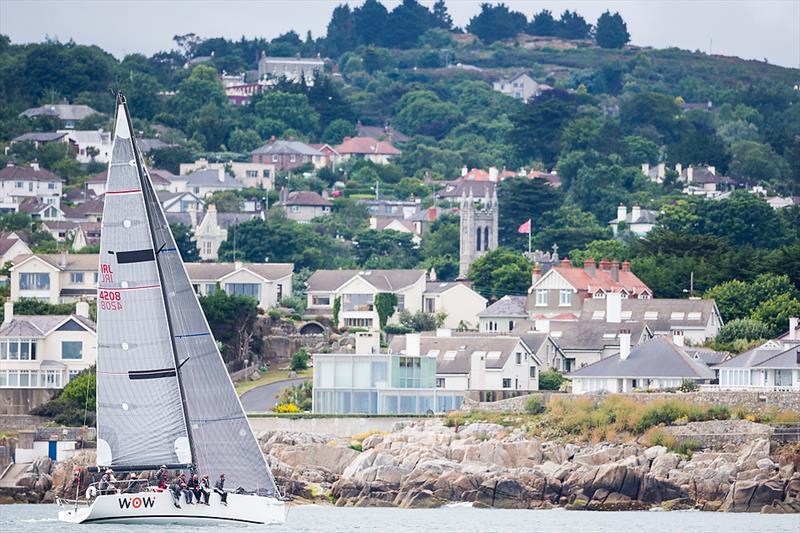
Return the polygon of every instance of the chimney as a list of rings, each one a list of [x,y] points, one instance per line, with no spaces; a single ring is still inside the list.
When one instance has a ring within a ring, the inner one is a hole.
[[[416,333],[410,333],[406,335],[406,355],[411,356],[420,356],[420,334]]]
[[[461,171],[461,177],[465,177],[468,173],[468,167],[465,165],[463,165]]]
[[[548,333],[550,332],[550,319],[534,319],[534,331]]]
[[[192,229],[195,229],[197,226],[197,212],[195,203],[191,202],[188,206],[188,212]],[[209,210],[211,209],[211,205],[209,205]]]
[[[357,332],[355,342],[355,354],[360,355],[379,353],[380,349],[380,338],[378,332]]]
[[[287,186],[283,186],[280,191],[280,201],[284,203],[288,200],[289,196],[289,192]]]
[[[611,291],[606,294],[606,321],[609,323],[621,323],[621,312],[622,300],[620,292]]]
[[[646,176],[649,177],[650,166],[649,163],[642,163],[641,166],[642,173]]]
[[[713,166],[709,165],[708,167],[707,165],[707,169],[711,174],[716,175],[716,170],[715,166]]]
[[[9,323],[13,320],[14,316],[14,304],[10,300],[5,302],[4,307],[4,318],[3,323],[5,324]]]
[[[639,218],[641,214],[641,210],[639,205],[634,205],[632,208],[631,216],[632,220],[632,222],[636,222]]]
[[[209,217],[209,222],[216,226],[217,224],[217,210],[215,204],[208,204],[206,212],[206,216]]]
[[[685,346],[684,337],[684,332],[681,330],[675,330],[672,332],[673,344],[680,347],[684,347]]]
[[[595,260],[593,258],[589,258],[584,261],[584,269],[589,275],[593,277],[595,276],[596,266]]]
[[[631,334],[629,329],[621,329],[619,334],[620,350],[620,360],[624,361],[627,360],[630,355],[631,349]]]
[[[322,190],[321,194],[322,198],[327,199],[329,198],[329,192],[326,188]]]
[[[679,179],[680,179],[682,171],[682,166],[680,163],[676,163],[675,168],[675,170],[678,175]]]
[[[432,267],[429,273],[428,280],[432,282],[433,282],[437,281],[437,277],[435,269]]]
[[[619,263],[617,259],[613,259],[611,262],[611,267],[610,271],[612,278],[615,282],[619,282]]]
[[[625,205],[621,204],[620,204],[617,209],[617,218],[618,222],[625,222],[627,217],[627,209]]]
[[[439,337],[452,337],[452,333],[451,329],[447,328],[437,328],[436,332],[436,336]]]
[[[657,175],[660,180],[662,180],[665,176],[665,163],[659,163],[657,167]]]
[[[541,268],[537,265],[535,265],[532,270],[532,285],[536,283],[541,277]]]
[[[218,181],[222,183],[223,182],[225,181],[225,170],[224,166],[218,169]]]
[[[598,265],[599,269],[602,271],[608,272],[610,269],[611,265],[608,259],[603,259],[602,258]]]
[[[564,257],[561,261],[560,267],[569,268],[572,266],[570,261],[568,257]]]
[[[497,167],[493,166],[489,167],[489,181],[496,182],[498,178],[498,171]]]
[[[621,270],[624,272],[630,272],[630,261],[626,260],[624,260],[621,265]]]
[[[693,181],[693,167],[694,166],[690,165],[689,166],[687,169],[687,182],[690,183]]]
[[[35,161],[30,163],[30,168],[34,171],[39,171],[40,169],[40,167],[37,161]]]
[[[76,303],[76,309],[75,313],[77,317],[89,318],[89,306],[88,302],[81,300]]]
[[[59,261],[59,265],[61,269],[66,268],[68,260],[68,252],[65,250],[61,255]]]
[[[800,340],[800,332],[798,332],[798,327],[800,320],[798,317],[789,317],[789,331],[788,340],[796,341]]]

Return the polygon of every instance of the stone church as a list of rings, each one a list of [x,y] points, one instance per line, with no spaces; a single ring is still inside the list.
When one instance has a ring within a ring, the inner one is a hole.
[[[474,198],[471,192],[467,197],[464,193],[460,199],[460,246],[459,279],[466,279],[472,262],[483,255],[488,251],[498,248],[498,202],[495,188],[491,188],[491,197],[487,187],[485,196],[481,198]]]

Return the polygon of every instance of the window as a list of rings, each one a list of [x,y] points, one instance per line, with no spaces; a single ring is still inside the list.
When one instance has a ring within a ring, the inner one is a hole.
[[[445,378],[436,378],[435,380],[435,384],[436,388],[445,388]]]
[[[647,321],[654,321],[658,319],[658,312],[656,311],[646,311],[644,315],[644,320]]]
[[[593,294],[593,299],[605,299],[606,295],[604,291],[600,290],[599,290]]]
[[[516,364],[519,365],[522,363],[522,354],[521,352],[517,352],[516,355]]]
[[[514,321],[510,320],[508,323],[508,329],[509,331],[513,331],[514,327]]]
[[[650,299],[650,295],[647,293],[643,293],[639,295],[639,299],[641,299],[645,300]]]
[[[548,293],[547,289],[536,289],[536,297],[535,306],[547,306],[548,302]]]
[[[312,296],[312,305],[315,306],[330,306],[330,296]]]
[[[230,295],[238,295],[247,296],[260,301],[260,285],[253,283],[227,283],[225,286],[225,291]]]
[[[369,318],[345,318],[345,325],[349,327],[372,328],[373,320]]]
[[[536,366],[531,366],[529,370],[529,377],[532,378],[536,378]],[[560,361],[559,362],[560,364]]]
[[[257,178],[258,176],[258,171],[256,170],[246,170],[245,173],[246,177],[251,178]]]
[[[559,306],[571,306],[572,289],[561,289],[559,292]]]
[[[96,284],[98,283],[99,275],[98,277],[98,272],[94,272],[93,275],[93,283]]]
[[[373,308],[374,294],[348,294],[350,293],[342,295],[342,309],[345,311],[371,311]]]
[[[290,162],[292,163],[296,162],[296,156],[295,154],[291,154],[290,157]]]
[[[435,299],[433,298],[426,298],[425,301],[425,312],[428,313],[434,313],[435,311]]]
[[[507,389],[507,388],[511,388],[511,379],[509,378],[503,378],[502,383],[502,388]]]
[[[299,206],[294,205],[292,206],[291,207],[291,211],[294,212],[299,212]]]
[[[479,226],[476,230],[476,251],[481,251],[482,249],[481,242],[482,244],[482,232],[480,227]]]
[[[418,357],[399,357],[399,388],[419,388],[421,384],[421,359]]]
[[[20,290],[50,290],[50,273],[20,273]]]
[[[403,294],[398,294],[396,295],[397,301],[396,310],[401,311],[405,309],[405,295]]]
[[[206,289],[206,294],[208,295],[215,294],[217,290],[217,285],[215,284],[207,284],[205,285]]]
[[[40,377],[40,386],[48,388],[61,388],[61,384],[62,378],[60,371],[52,370],[49,370],[41,372]]]
[[[68,382],[73,380],[81,371],[79,370],[69,370],[68,373]]]
[[[11,339],[0,341],[0,360],[19,360],[28,361],[37,359],[37,342],[35,339],[17,338],[11,338]]]
[[[62,359],[77,360],[82,359],[82,351],[83,343],[80,341],[62,341]]]
[[[262,177],[267,178],[271,177],[270,176],[270,171],[265,169],[265,170],[262,171]]]
[[[29,182],[28,185],[28,190],[29,192],[33,192],[34,188],[33,186],[33,182]]]
[[[277,155],[272,155],[272,162],[278,162],[279,160],[279,156]]]
[[[84,282],[84,273],[82,272],[71,272],[70,275],[70,283],[83,284]]]

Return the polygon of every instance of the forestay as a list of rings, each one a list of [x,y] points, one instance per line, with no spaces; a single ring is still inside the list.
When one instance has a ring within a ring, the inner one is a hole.
[[[102,225],[97,312],[97,423],[98,429],[97,466],[125,467],[134,465],[190,464],[192,459],[162,291],[142,188],[142,180],[137,168],[130,124],[123,104],[118,109],[112,158],[109,165]]]

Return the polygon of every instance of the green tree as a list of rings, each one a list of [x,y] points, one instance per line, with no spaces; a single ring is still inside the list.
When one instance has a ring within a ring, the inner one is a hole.
[[[198,110],[210,104],[214,104],[218,108],[223,108],[228,104],[224,89],[215,69],[209,66],[201,64],[194,67],[189,76],[180,83],[177,94],[169,101],[175,117],[183,124],[196,114]]]
[[[247,153],[261,146],[262,140],[257,131],[253,129],[242,129],[236,128],[230,134],[227,145],[229,149],[234,152]]]
[[[558,31],[558,23],[552,15],[551,11],[544,9],[533,16],[529,25],[525,33],[536,36],[555,36]]]
[[[444,0],[437,0],[434,4],[432,10],[433,25],[438,28],[449,31],[452,30],[453,24],[452,18],[449,13]]]
[[[729,171],[732,176],[753,180],[757,180],[762,185],[779,186],[787,182],[792,173],[790,168],[786,161],[772,149],[769,145],[750,140],[744,140],[736,143],[732,146],[732,158]]]
[[[598,19],[596,26],[595,36],[598,45],[603,48],[621,48],[630,41],[630,34],[628,33],[626,24],[617,11],[612,15],[607,9]]]
[[[714,341],[719,344],[731,344],[738,340],[742,340],[750,341],[770,338],[770,333],[769,328],[763,323],[759,321],[746,318],[739,318],[727,322],[720,330]]]
[[[442,137],[462,118],[458,109],[454,104],[442,101],[434,92],[425,90],[407,92],[398,102],[396,106],[395,124],[402,131],[412,134],[430,135],[436,137]]]
[[[257,338],[254,338],[254,328],[258,312],[257,301],[250,297],[239,295],[229,295],[219,288],[208,296],[200,296],[199,301],[215,339],[222,344],[222,355],[226,362],[237,361],[243,361],[249,357],[251,346]]]
[[[506,248],[499,248],[485,254],[474,261],[469,269],[469,279],[473,281],[474,289],[489,300],[496,300],[506,295],[525,295],[531,282],[531,263],[522,255]]]
[[[504,3],[494,5],[487,3],[482,3],[480,7],[482,12],[471,18],[466,28],[467,31],[475,35],[485,43],[490,44],[496,41],[514,37],[524,29],[527,24],[527,20],[524,14],[510,10]]]
[[[322,136],[322,142],[332,145],[337,145],[341,143],[345,137],[351,137],[356,135],[357,131],[355,126],[353,123],[343,119],[336,119],[326,127]]]
[[[366,268],[412,268],[418,264],[420,259],[420,254],[418,249],[412,241],[412,235],[391,230],[376,230],[368,229],[357,233],[354,240],[356,257],[359,264]]]
[[[353,14],[348,4],[339,4],[333,11],[331,19],[327,27],[327,33],[324,42],[325,49],[330,55],[335,57],[355,48],[357,44],[357,36],[355,30]]]
[[[615,239],[613,240],[598,240],[590,242],[582,249],[574,249],[570,251],[568,256],[574,265],[581,266],[588,259],[594,259],[598,261],[602,259],[615,259],[621,262],[631,258],[631,252],[628,246],[624,242]]]
[[[568,380],[561,373],[555,370],[550,370],[539,373],[539,390],[551,390],[555,391],[560,390],[561,384]]]
[[[293,94],[278,90],[272,90],[263,94],[255,104],[254,109],[258,119],[269,119],[282,122],[291,128],[303,133],[310,133],[318,129],[320,117],[318,113],[312,108],[306,95],[302,94]]]
[[[681,113],[680,109],[674,99],[668,95],[651,92],[646,92],[626,95],[622,100],[620,107],[620,123],[625,130],[633,132],[638,128],[653,127],[669,141],[674,140],[677,136]]]
[[[383,292],[376,295],[374,301],[374,305],[379,317],[379,323],[382,330],[385,326],[387,321],[395,312],[398,301],[396,294]]]
[[[455,215],[447,213],[443,213],[437,220],[433,222],[428,230],[423,236],[421,244],[422,255],[426,258],[434,258],[438,256],[445,256],[458,257],[460,252],[459,248],[460,232],[460,224],[459,217]]]
[[[414,332],[434,331],[442,325],[446,316],[441,314],[433,314],[420,311],[412,313],[405,309],[399,312],[398,317],[400,324],[410,329]]]
[[[392,47],[399,48],[410,48],[416,45],[420,36],[436,24],[433,14],[416,0],[404,0],[390,12],[385,37],[385,43],[391,43]]]
[[[361,6],[357,7],[353,10],[353,16],[354,30],[359,42],[367,45],[384,44],[386,27],[388,20],[388,11],[381,3],[376,0],[366,0]]]
[[[95,422],[96,387],[95,366],[91,366],[81,372],[66,384],[57,397],[31,411],[32,415],[52,418],[55,423],[64,426],[93,426]]]
[[[529,219],[532,221],[532,233],[534,234],[543,228],[545,214],[560,207],[563,201],[563,194],[544,180],[539,178],[533,179],[522,177],[511,177],[501,182],[498,186],[499,218],[499,240],[502,245],[520,251],[528,249],[528,235],[518,233],[518,227]]]
[[[305,347],[301,347],[300,349],[293,353],[291,358],[290,365],[291,370],[296,372],[306,370],[308,366],[309,355]]]
[[[189,226],[179,223],[170,224],[171,230],[181,257],[184,262],[190,262],[199,261],[200,258],[195,239]]]
[[[557,35],[565,39],[583,39],[588,38],[593,27],[585,21],[585,19],[576,12],[565,10],[560,17],[558,24],[558,30]]]
[[[575,96],[560,90],[556,89],[544,93],[539,97],[530,101],[509,117],[514,128],[509,135],[509,140],[516,150],[519,157],[523,160],[537,159],[543,161],[546,166],[553,166],[561,149],[561,136],[564,126],[577,114],[578,104]]]
[[[610,238],[610,231],[607,226],[601,226],[593,214],[585,212],[574,206],[563,206],[545,214],[542,229],[534,235],[534,246],[543,249],[548,249],[554,244],[558,244],[561,250],[583,249],[589,242]]]
[[[180,163],[194,160],[195,154],[191,148],[184,146],[173,146],[160,149],[153,150],[148,154],[154,163],[155,167],[169,171],[175,174],[179,174]]]
[[[784,293],[769,299],[763,301],[752,311],[751,318],[764,324],[768,329],[770,337],[776,337],[787,329],[789,318],[800,316],[800,301],[787,293]]]

